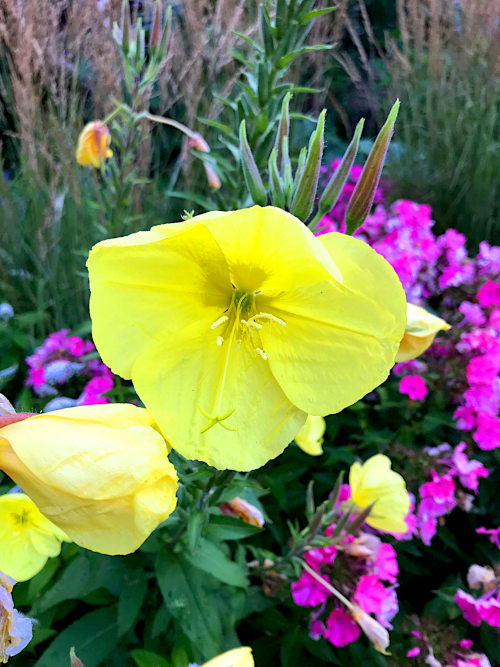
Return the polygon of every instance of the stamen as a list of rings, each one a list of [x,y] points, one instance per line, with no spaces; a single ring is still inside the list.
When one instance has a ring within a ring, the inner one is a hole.
[[[214,330],[220,326],[221,325],[228,321],[229,317],[226,315],[221,315],[216,321],[211,324],[210,329]]]
[[[268,358],[268,357],[265,351],[258,347],[256,347],[255,350],[259,355],[262,359],[267,360]]]
[[[224,341],[224,338],[222,336],[218,336],[216,340],[216,344],[219,346],[222,346]]]
[[[267,319],[267,320],[275,322],[281,326],[285,327],[286,325],[287,327],[286,322],[272,314],[267,313],[263,312],[260,312],[252,317],[251,320],[254,320],[258,318],[261,319]]]

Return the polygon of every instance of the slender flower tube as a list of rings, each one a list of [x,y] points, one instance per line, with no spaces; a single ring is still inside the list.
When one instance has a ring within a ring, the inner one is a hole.
[[[55,557],[59,555],[62,541],[68,541],[68,537],[61,529],[44,517],[31,499],[23,493],[8,493],[0,497],[0,570],[17,581],[26,581],[40,572],[45,565],[49,557]]]
[[[257,206],[233,212],[211,212],[180,223],[164,225],[125,237],[103,241],[92,249],[88,262],[91,290],[91,313],[94,340],[104,362],[124,378],[131,378],[139,395],[168,440],[184,457],[201,460],[219,469],[252,470],[280,454],[306,421],[307,413],[321,416],[339,411],[358,400],[386,379],[403,335],[406,318],[406,303],[401,284],[389,264],[363,242],[335,232],[316,238],[297,218],[278,208]]]
[[[111,137],[108,128],[100,121],[94,121],[87,124],[79,135],[76,153],[76,159],[79,164],[83,166],[91,166],[98,168],[113,154],[110,149]]]
[[[437,333],[441,330],[447,330],[451,327],[445,320],[433,315],[421,307],[411,303],[407,303],[407,325],[396,356],[396,362],[408,361],[414,359],[423,353],[432,344]]]
[[[70,408],[33,416],[0,428],[0,466],[35,503],[44,516],[59,527],[71,540],[88,549],[111,555],[129,553],[137,549],[155,528],[171,514],[176,504],[177,474],[168,459],[168,447],[147,411],[129,404],[104,404]]]

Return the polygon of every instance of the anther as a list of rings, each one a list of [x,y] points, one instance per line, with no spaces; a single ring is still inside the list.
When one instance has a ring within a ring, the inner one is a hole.
[[[216,344],[219,346],[222,346],[224,341],[224,338],[222,336],[218,336],[216,340]]]
[[[229,317],[226,315],[222,315],[215,321],[211,324],[210,329],[214,330],[220,326],[221,325],[228,321]]]
[[[281,326],[285,327],[286,325],[287,327],[286,322],[272,314],[262,312],[253,316],[251,319],[254,320],[258,318],[261,319],[267,319],[267,320],[275,322]]]
[[[258,347],[256,347],[255,350],[262,359],[267,360],[268,358],[268,357],[265,351]]]

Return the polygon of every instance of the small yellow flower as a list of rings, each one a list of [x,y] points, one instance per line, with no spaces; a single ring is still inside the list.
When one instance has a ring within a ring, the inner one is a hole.
[[[108,128],[100,121],[94,121],[87,124],[79,135],[76,153],[76,159],[79,164],[83,166],[93,166],[97,168],[114,154],[110,149],[111,137]]]
[[[112,555],[129,553],[137,549],[155,528],[170,515],[176,505],[177,475],[168,458],[168,447],[147,411],[129,404],[107,404],[70,408],[34,416],[0,428],[0,466],[33,500],[43,514],[65,532],[74,542],[88,549]]]
[[[201,460],[216,468],[246,471],[260,467],[283,451],[306,421],[307,413],[319,415],[333,414],[354,403],[386,379],[404,332],[406,300],[396,273],[384,259],[363,242],[343,234],[331,233],[316,237],[296,217],[275,207],[257,207],[231,212],[212,212],[175,224],[162,225],[149,231],[101,242],[92,249],[88,262],[91,291],[91,314],[94,340],[103,360],[115,373],[132,380],[138,393],[169,442],[186,458]]]
[[[215,657],[202,665],[201,667],[254,667],[255,663],[253,657],[251,647],[240,647],[226,652]]]
[[[366,508],[374,502],[374,506],[366,522],[375,528],[388,532],[403,533],[407,532],[407,526],[404,520],[408,513],[410,505],[410,500],[403,477],[391,469],[391,462],[388,457],[378,454],[365,461],[362,465],[356,461],[351,467],[349,474],[349,482],[351,490],[351,499],[358,508]]]
[[[49,557],[55,557],[59,555],[61,548],[61,542],[69,539],[63,531],[43,516],[32,500],[23,493],[12,493],[0,496],[0,570],[17,581],[26,581],[43,569]]]
[[[405,333],[400,343],[400,347],[396,356],[396,362],[408,361],[414,359],[424,352],[432,343],[437,333],[441,330],[447,330],[451,327],[447,322],[440,318],[433,315],[421,307],[411,303],[407,303],[407,323]]]
[[[326,427],[325,421],[323,417],[308,415],[306,421],[295,437],[295,441],[297,444],[303,451],[312,456],[317,456],[323,454],[322,444],[324,439],[324,435]]]

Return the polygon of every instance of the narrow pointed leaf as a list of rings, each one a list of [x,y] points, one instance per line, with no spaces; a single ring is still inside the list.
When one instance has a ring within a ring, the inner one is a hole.
[[[280,208],[285,208],[285,197],[279,173],[277,162],[277,153],[275,147],[271,152],[269,159],[269,188],[272,200],[272,204]]]
[[[241,163],[246,183],[253,200],[257,204],[264,206],[266,202],[266,192],[254,158],[247,140],[245,123],[244,119],[240,125],[240,145]]]
[[[323,110],[320,115],[316,129],[311,136],[307,158],[302,171],[301,176],[294,193],[291,208],[291,212],[304,222],[309,217],[315,201],[324,145],[324,126],[326,110]]]
[[[281,114],[276,139],[274,147],[277,153],[276,157],[277,161],[278,169],[281,169],[283,137],[289,137],[289,127],[290,123],[289,112],[289,106],[291,95],[288,91],[283,100]]]

